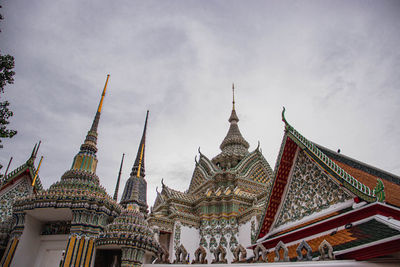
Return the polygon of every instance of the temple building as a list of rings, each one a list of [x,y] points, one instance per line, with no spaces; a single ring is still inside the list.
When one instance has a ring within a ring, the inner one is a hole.
[[[285,109],[283,108],[282,119],[285,124],[285,132],[276,165],[271,189],[256,236],[250,248],[264,253],[263,257],[259,254],[260,261],[267,261],[336,260],[400,261],[400,177],[356,160],[333,151],[312,142],[303,136],[288,123],[285,117]]]
[[[233,104],[231,114],[228,120],[230,124],[228,132],[220,146],[221,152],[210,160],[199,151],[199,158],[195,165],[189,188],[184,192],[177,191],[162,183],[162,190],[158,193],[153,207],[149,216],[149,224],[158,228],[160,232],[160,245],[171,255],[171,259],[178,263],[189,262],[187,255],[194,255],[198,249],[206,251],[207,255],[206,259],[210,264],[213,260],[213,253],[217,250],[226,254],[226,261],[230,263],[233,259],[232,251],[240,244],[244,246],[251,246],[251,239],[256,235],[256,228],[261,218],[262,211],[271,191],[273,171],[258,147],[249,153],[249,144],[243,137],[238,126],[239,119],[235,107],[235,101],[233,96]]]
[[[107,193],[96,173],[97,157],[98,126],[109,77],[108,75],[94,119],[83,143],[73,159],[71,168],[64,173],[61,178],[47,189],[43,189],[39,175],[40,164],[35,164],[40,144],[36,145],[27,161],[19,167],[0,178],[0,267],[31,267],[71,266],[98,267],[136,267],[157,264],[172,264],[176,266],[183,264],[237,264],[241,266],[251,263],[272,264],[279,261],[279,266],[290,266],[300,261],[312,261],[314,266],[323,266],[328,261],[334,266],[397,266],[400,261],[400,177],[356,160],[317,144],[302,135],[287,121],[283,110],[284,135],[274,170],[265,159],[259,146],[252,150],[239,129],[234,94],[227,133],[220,146],[221,153],[210,159],[199,151],[187,191],[181,192],[170,187],[167,177],[150,210],[147,203],[147,185],[145,169],[146,134],[149,114],[148,110],[134,163],[118,204],[118,196],[123,156],[113,198]]]

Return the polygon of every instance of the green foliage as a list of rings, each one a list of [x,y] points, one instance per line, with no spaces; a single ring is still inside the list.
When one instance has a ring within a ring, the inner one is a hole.
[[[0,93],[4,93],[4,87],[8,84],[12,84],[14,81],[14,77],[15,73],[13,70],[15,64],[14,61],[14,57],[10,55],[1,55],[0,53]]]
[[[15,64],[14,57],[8,54],[4,55],[0,55],[0,100],[3,93],[4,93],[4,89],[7,84],[11,84],[14,82],[14,78],[15,72],[13,71]],[[0,101],[0,148],[2,148],[1,139],[4,138],[12,138],[18,131],[7,129],[7,125],[9,124],[9,119],[13,116],[13,112],[9,108],[10,103],[7,101]],[[0,13],[0,21],[4,18]],[[1,163],[0,168],[1,170]]]

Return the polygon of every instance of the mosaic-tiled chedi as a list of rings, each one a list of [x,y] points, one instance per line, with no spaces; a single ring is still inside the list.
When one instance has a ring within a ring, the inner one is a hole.
[[[96,114],[91,127],[87,134],[86,138],[78,153],[74,158],[71,169],[64,173],[61,180],[51,185],[49,189],[42,191],[35,195],[31,195],[17,200],[14,206],[14,214],[17,219],[14,227],[9,245],[11,249],[8,255],[12,255],[15,249],[24,227],[24,217],[26,212],[41,208],[70,209],[72,213],[71,225],[68,244],[65,250],[65,254],[62,262],[62,266],[90,266],[92,260],[94,248],[94,239],[105,226],[109,218],[117,216],[120,212],[120,207],[106,192],[99,182],[99,178],[96,174],[97,160],[96,154],[97,150],[97,130],[109,76],[108,74],[107,79]],[[3,266],[8,266],[11,260],[5,259],[5,254],[2,262]]]
[[[129,178],[126,183],[123,195],[120,203],[123,207],[121,214],[110,224],[106,226],[104,230],[96,240],[96,246],[100,254],[102,248],[120,249],[122,251],[121,264],[122,267],[134,267],[143,265],[145,252],[149,252],[155,255],[159,254],[159,244],[154,238],[154,233],[149,227],[146,220],[147,214],[146,192],[147,186],[144,179],[145,175],[144,155],[145,153],[145,143],[148,115],[147,111],[145,124],[142,137],[136,159]]]
[[[157,193],[157,197],[149,218],[150,225],[156,225],[165,235],[163,246],[169,250],[170,255],[175,255],[175,249],[183,245],[189,254],[193,255],[200,245],[207,250],[208,262],[212,261],[211,255],[214,250],[221,245],[228,252],[227,259],[232,259],[232,251],[242,242],[244,246],[250,244],[251,234],[251,221],[256,221],[260,215],[271,185],[272,170],[258,147],[252,152],[248,151],[249,145],[240,132],[238,125],[239,119],[236,113],[234,100],[233,107],[229,120],[230,126],[227,134],[220,146],[221,152],[210,161],[199,149],[200,158],[196,159],[194,172],[187,191],[183,193],[170,188],[162,182],[162,191]],[[176,227],[177,222],[181,223],[182,227]],[[163,240],[163,233],[159,240]],[[175,237],[173,243],[169,242]],[[175,232],[180,228],[180,233]]]

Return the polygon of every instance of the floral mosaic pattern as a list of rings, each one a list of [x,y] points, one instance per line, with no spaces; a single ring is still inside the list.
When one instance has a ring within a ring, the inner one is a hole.
[[[280,226],[292,221],[296,221],[314,213],[321,211],[335,204],[343,202],[352,198],[349,194],[340,188],[322,171],[318,167],[303,151],[300,151],[295,164],[287,195],[275,227]]]
[[[0,197],[0,222],[1,222],[5,221],[8,217],[12,216],[13,211],[12,206],[15,200],[26,196],[32,193],[32,190],[30,184],[26,181],[28,180],[24,179],[25,180],[18,184]]]

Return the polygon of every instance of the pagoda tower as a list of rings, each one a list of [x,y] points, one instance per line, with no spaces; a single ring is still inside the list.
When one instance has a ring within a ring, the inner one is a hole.
[[[160,248],[158,242],[155,241],[153,231],[150,229],[146,220],[147,214],[146,192],[147,188],[147,184],[144,178],[145,174],[144,161],[146,131],[149,111],[147,111],[143,133],[139,146],[137,156],[135,161],[129,178],[126,183],[122,198],[120,203],[123,207],[121,214],[110,224],[106,226],[104,230],[96,241],[96,246],[99,257],[95,260],[103,265],[100,266],[109,266],[112,264],[121,264],[120,267],[137,267],[142,265],[146,258],[152,259],[151,253],[156,256]],[[112,251],[107,254],[114,253],[114,258],[106,257],[107,253],[100,253],[105,250]],[[120,258],[115,253],[121,251]],[[118,191],[118,185],[115,190]]]
[[[135,204],[139,207],[141,212],[147,214],[147,203],[146,199],[147,189],[147,183],[145,179],[145,163],[144,159],[145,155],[145,145],[147,124],[149,111],[147,111],[143,132],[142,136],[137,153],[137,155],[129,178],[126,183],[120,203],[120,204],[126,208],[130,204]],[[136,187],[139,190],[135,190]]]
[[[74,158],[71,169],[65,172],[59,181],[51,185],[48,190],[41,191],[34,195],[18,199],[14,206],[14,216],[17,222],[12,231],[6,254],[3,256],[2,266],[28,266],[32,266],[34,262],[39,266],[56,264],[60,266],[91,266],[94,253],[94,240],[103,229],[111,218],[116,217],[120,212],[120,206],[107,194],[105,189],[100,184],[96,171],[98,161],[96,156],[97,150],[98,125],[100,120],[101,112],[109,78],[107,74],[107,78],[95,116],[90,129],[79,151]],[[45,246],[52,246],[54,251],[51,255],[41,248]],[[61,238],[56,244],[52,238],[43,238],[43,236],[51,236]],[[14,257],[7,255],[15,255]]]

